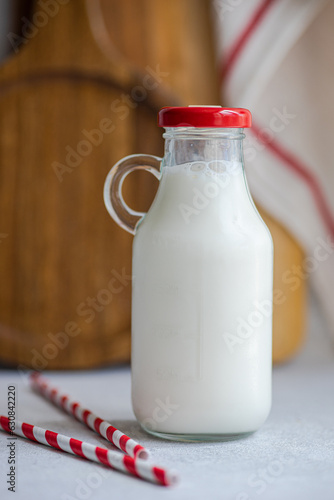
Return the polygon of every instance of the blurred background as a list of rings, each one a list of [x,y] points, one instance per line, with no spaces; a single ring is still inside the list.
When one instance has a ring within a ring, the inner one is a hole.
[[[333,290],[334,186],[330,142],[333,77],[333,33],[334,3],[325,0],[123,0],[0,0],[0,361],[3,366],[40,369],[88,368],[130,361],[131,237],[112,223],[103,205],[102,192],[105,178],[112,165],[123,156],[135,153],[163,154],[163,143],[156,119],[158,110],[163,106],[201,104],[250,108],[255,124],[245,140],[246,169],[251,191],[262,215],[271,230],[275,245],[274,310],[274,362],[291,360],[302,349],[308,313],[306,294],[310,286],[314,290],[315,306],[322,314],[330,331],[334,331]],[[135,209],[148,210],[157,188],[157,181],[146,173],[134,173],[126,180],[125,192],[127,203]]]

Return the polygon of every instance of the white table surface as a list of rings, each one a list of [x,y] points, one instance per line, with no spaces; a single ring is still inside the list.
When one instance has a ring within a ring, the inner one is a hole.
[[[316,308],[311,315],[310,333],[303,352],[291,362],[274,369],[273,408],[269,418],[261,430],[245,440],[222,443],[176,443],[153,438],[141,431],[134,418],[130,403],[130,372],[128,366],[92,371],[49,373],[50,379],[86,406],[148,447],[157,463],[178,470],[181,482],[173,488],[160,487],[26,440],[19,438],[16,445],[17,465],[16,493],[9,492],[6,485],[7,463],[7,434],[0,432],[0,498],[20,500],[118,499],[223,500],[227,499],[240,500],[260,499],[273,500],[297,500],[334,500],[334,350],[322,319]],[[32,392],[15,370],[1,370],[0,375],[0,411],[7,415],[7,385],[15,384],[18,400],[16,418],[103,446],[108,445],[106,441]]]

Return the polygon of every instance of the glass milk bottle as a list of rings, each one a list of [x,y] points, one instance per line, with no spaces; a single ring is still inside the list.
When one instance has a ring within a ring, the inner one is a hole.
[[[159,113],[159,125],[165,128],[165,153],[163,159],[147,155],[133,155],[120,160],[111,170],[106,180],[104,194],[106,207],[114,220],[122,227],[133,234],[132,345],[132,404],[137,420],[146,431],[161,437],[180,440],[226,440],[241,437],[257,430],[267,418],[271,404],[273,243],[269,232],[255,207],[247,186],[243,163],[243,127],[251,127],[251,115],[248,110],[215,106],[164,107]],[[147,215],[128,208],[122,197],[122,184],[125,176],[135,169],[146,169],[160,180],[158,191]]]

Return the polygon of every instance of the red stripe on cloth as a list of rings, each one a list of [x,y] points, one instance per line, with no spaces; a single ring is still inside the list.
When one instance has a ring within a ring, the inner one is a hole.
[[[167,486],[169,485],[168,481],[167,480],[166,475],[164,470],[158,467],[153,467],[152,469],[155,476],[160,484]]]
[[[231,71],[239,56],[246,45],[251,36],[264,17],[267,12],[269,8],[276,0],[263,0],[258,6],[248,23],[232,46],[223,63],[222,68],[221,75],[221,79],[226,78]]]
[[[108,440],[112,442],[113,442],[113,434],[116,430],[117,429],[112,426],[110,426],[107,428],[106,435]]]
[[[319,213],[322,218],[325,225],[333,238],[334,238],[334,219],[329,206],[318,182],[316,178],[300,160],[275,140],[270,140],[266,141],[261,134],[261,129],[253,123],[251,130],[256,137],[260,141],[265,145],[267,149],[284,163],[286,167],[292,171],[302,179],[308,187],[313,197],[314,201]]]
[[[100,426],[103,421],[102,419],[97,417],[94,422],[94,427],[97,433],[99,433]]]
[[[82,451],[82,442],[76,439],[72,438],[71,438],[69,443],[72,450],[75,454],[80,456],[84,458],[86,458]]]
[[[0,424],[3,429],[7,432],[11,432],[11,430],[9,426],[9,419],[7,417],[3,416],[1,416],[0,419]]]
[[[51,446],[58,449],[61,449],[60,446],[59,447],[57,439],[58,433],[52,431],[46,430],[45,435],[46,440],[49,444]]]
[[[132,474],[138,476],[136,477],[140,477],[136,470],[135,465],[135,460],[131,457],[127,455],[126,454],[123,458],[123,463],[128,471]]]
[[[110,464],[107,457],[108,453],[108,450],[103,448],[97,447],[96,448],[96,455],[99,461],[104,464],[110,466]]]
[[[127,442],[130,438],[128,436],[122,435],[119,441],[119,443],[120,447],[123,451],[127,453],[126,448],[126,444]]]
[[[34,438],[33,429],[34,426],[30,424],[24,423],[22,423],[22,431],[25,436],[29,439],[35,441],[37,441],[35,437]]]
[[[85,410],[82,415],[83,420],[86,425],[88,426],[88,418],[91,413],[89,410]]]

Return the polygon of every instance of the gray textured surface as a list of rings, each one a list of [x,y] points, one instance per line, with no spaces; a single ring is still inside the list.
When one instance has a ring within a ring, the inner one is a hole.
[[[6,480],[7,466],[6,435],[0,432],[0,498],[21,500],[86,499],[131,499],[136,497],[148,499],[185,499],[244,500],[262,498],[271,500],[310,499],[334,500],[334,354],[322,320],[316,309],[311,314],[310,334],[303,352],[292,362],[274,369],[274,400],[271,415],[261,430],[246,440],[224,443],[193,444],[168,442],[152,438],[143,433],[135,422],[130,405],[130,375],[128,367],[87,372],[50,373],[51,379],[78,400],[147,446],[158,464],[170,466],[179,471],[181,481],[175,488],[159,487],[28,441],[19,438],[17,442],[17,490],[15,494],[7,491]],[[17,387],[18,403],[17,418],[97,444],[107,445],[104,440],[30,391],[16,371],[3,370],[0,375],[0,411],[6,414],[7,386],[14,383]]]

